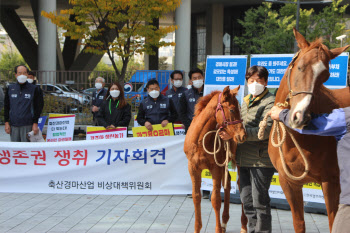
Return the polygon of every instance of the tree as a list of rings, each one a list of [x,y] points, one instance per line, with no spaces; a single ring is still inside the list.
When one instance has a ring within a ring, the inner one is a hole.
[[[152,47],[157,47],[173,45],[175,44],[162,41],[160,41],[162,37],[175,30],[177,26],[173,25],[159,28],[153,25],[154,20],[158,19],[166,13],[173,11],[179,6],[181,0],[149,0],[145,1],[133,0],[70,0],[71,9],[62,10],[60,16],[53,12],[42,12],[42,15],[48,18],[55,24],[66,31],[64,35],[69,37],[74,40],[81,39],[81,44],[85,46],[87,52],[97,54],[103,54],[107,53],[117,76],[120,81],[124,80],[128,64],[134,54],[139,54],[143,53],[154,54]],[[122,67],[118,68],[115,60],[115,55],[119,56],[122,62]]]
[[[349,4],[341,6],[340,5],[343,0],[335,0],[328,6],[324,7],[322,11],[318,14],[313,16],[313,25],[309,29],[308,33],[307,38],[312,40],[323,35],[324,42],[322,42],[330,48],[334,48],[339,47],[340,43],[336,39],[336,37],[345,34],[346,20],[344,16],[345,11]]]
[[[297,9],[296,4],[288,3],[277,9],[272,9],[272,3],[263,3],[257,8],[250,8],[245,14],[244,20],[239,20],[239,23],[244,27],[244,32],[242,36],[234,38],[234,42],[239,46],[244,54],[251,54],[292,53],[295,41],[292,30],[296,25],[296,15],[295,13]],[[345,33],[345,25],[343,15],[348,5],[340,6],[341,0],[335,0],[328,6],[323,8],[322,11],[316,14],[314,10],[300,9],[299,31],[309,40],[313,40],[323,35],[324,43],[331,48],[336,46],[335,42],[335,37]]]
[[[15,66],[20,65],[24,65],[28,67],[23,58],[19,53],[19,52],[11,47],[9,48],[6,46],[1,55],[0,64],[0,72],[4,80],[13,81],[15,81],[14,70]]]

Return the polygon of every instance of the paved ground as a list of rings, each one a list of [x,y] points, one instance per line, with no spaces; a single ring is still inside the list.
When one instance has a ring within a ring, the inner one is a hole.
[[[98,233],[107,232],[117,232],[115,233],[132,232],[139,233],[143,232],[158,233],[169,232],[176,233],[193,232],[194,228],[194,211],[192,199],[182,196],[118,196],[96,195],[85,195],[41,194],[28,194],[0,193],[0,232],[29,232],[33,233],[52,232],[94,232]],[[280,233],[294,232],[292,224],[292,219],[290,211],[279,210],[273,209],[272,213],[273,219],[273,232]],[[314,214],[305,214],[306,225],[308,233],[320,232],[329,232],[328,227],[328,221],[326,216]],[[214,232],[215,228],[215,214],[208,200],[202,200],[202,210],[203,228],[201,232]],[[238,233],[240,229],[240,213],[241,209],[240,205],[230,204],[230,218],[227,231],[231,233]]]

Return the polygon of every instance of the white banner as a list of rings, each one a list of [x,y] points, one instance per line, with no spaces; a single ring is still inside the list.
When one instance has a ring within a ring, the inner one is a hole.
[[[183,151],[184,136],[170,137],[133,138],[97,141],[79,141],[55,143],[32,143],[0,142],[0,192],[47,193],[92,194],[133,195],[162,195],[185,194],[191,193],[192,187],[187,165],[188,161]]]

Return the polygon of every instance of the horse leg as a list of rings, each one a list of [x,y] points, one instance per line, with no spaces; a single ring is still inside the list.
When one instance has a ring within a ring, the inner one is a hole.
[[[293,219],[293,223],[294,229],[296,233],[305,233],[304,209],[303,201],[302,186],[293,184],[287,181],[284,177],[280,175],[279,178],[280,184],[282,188],[288,202],[291,208],[292,215]]]
[[[221,181],[223,176],[224,170],[223,168],[216,166],[211,170],[213,181],[213,189],[211,199],[212,205],[214,209],[216,217],[216,226],[215,233],[220,233],[225,232],[223,228],[221,227],[220,214],[221,202],[222,202],[220,193],[221,185]]]
[[[329,223],[329,228],[331,233],[333,224],[338,209],[339,201],[340,186],[339,182],[322,182],[322,188],[325,201],[325,205],[326,205]]]
[[[241,210],[242,208],[241,215],[241,229],[240,233],[246,233],[248,230],[247,226],[248,222],[247,216],[245,215],[243,207],[243,204],[241,204]],[[237,168],[237,185],[239,189],[239,191],[241,191],[240,186],[240,179],[239,175],[240,171],[240,167],[238,165]]]
[[[196,233],[200,233],[200,231],[202,227],[201,208],[201,193],[200,189],[201,185],[201,171],[199,170],[195,170],[191,163],[189,161],[188,166],[188,167],[192,182],[192,197],[194,205],[195,211],[195,228],[194,232]]]
[[[222,216],[222,220],[223,224],[222,225],[222,231],[225,232],[226,232],[227,224],[229,220],[230,216],[229,215],[230,199],[231,181],[231,177],[229,173],[228,176],[228,177],[226,185],[227,185],[226,190],[224,187],[224,208]],[[222,175],[225,176],[225,174]]]

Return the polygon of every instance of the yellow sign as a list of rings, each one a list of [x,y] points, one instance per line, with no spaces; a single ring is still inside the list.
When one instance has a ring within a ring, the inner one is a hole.
[[[317,189],[321,190],[322,188],[320,184],[316,183],[307,183],[309,184],[304,184],[303,187],[306,188],[313,189]],[[278,175],[273,175],[273,177],[271,181],[271,185],[280,186],[279,177]]]
[[[322,190],[322,188],[320,184],[316,183],[315,183],[311,182],[313,183],[304,184],[303,186],[304,188],[315,189]]]
[[[280,186],[279,177],[278,175],[273,175],[271,182],[271,185],[275,185]]]
[[[133,137],[144,137],[163,136],[174,136],[174,132],[173,128],[172,123],[168,123],[165,127],[162,127],[161,124],[153,125],[152,124],[153,129],[154,130],[150,131],[144,126],[136,127],[132,127]]]
[[[212,179],[212,175],[209,170],[210,169],[203,169],[201,175],[202,178]],[[237,179],[237,172],[229,171],[231,177],[231,181],[236,181]]]

